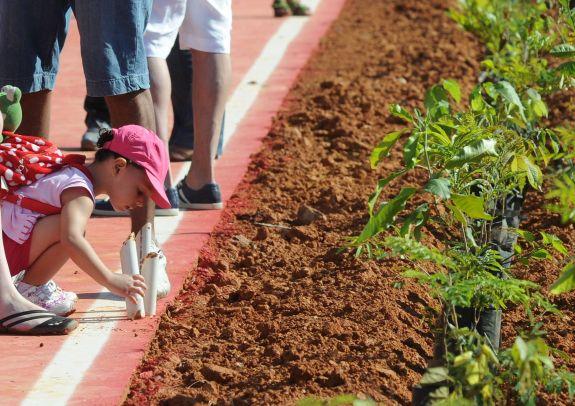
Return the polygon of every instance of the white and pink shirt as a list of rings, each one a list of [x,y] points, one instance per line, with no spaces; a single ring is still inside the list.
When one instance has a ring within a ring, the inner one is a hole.
[[[26,197],[40,201],[58,207],[62,207],[60,197],[63,191],[69,188],[78,187],[84,188],[89,192],[92,199],[95,200],[93,185],[86,175],[79,169],[71,166],[66,166],[60,170],[45,176],[30,185],[19,188],[16,193],[21,194]],[[46,215],[38,213],[3,200],[2,205],[2,230],[9,238],[18,243],[22,244],[29,238],[34,226],[39,219]]]

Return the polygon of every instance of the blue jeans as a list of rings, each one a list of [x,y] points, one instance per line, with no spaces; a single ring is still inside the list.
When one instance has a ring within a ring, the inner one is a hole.
[[[177,39],[167,59],[168,66],[172,83],[172,91],[171,95],[174,117],[174,123],[169,144],[189,149],[193,149],[194,145],[194,131],[192,97],[192,59],[191,51],[187,50],[180,50],[179,45],[179,39]],[[223,150],[223,137],[225,118],[225,112],[224,114],[216,155],[216,159],[222,156]]]
[[[86,79],[87,93],[91,96],[107,96],[123,94],[149,88],[149,77],[143,41],[143,37],[151,7],[152,0],[0,0],[0,85],[9,84],[20,87],[25,94],[47,89],[53,89],[59,65],[59,57],[67,35],[71,13],[74,12],[80,33],[82,61]]]

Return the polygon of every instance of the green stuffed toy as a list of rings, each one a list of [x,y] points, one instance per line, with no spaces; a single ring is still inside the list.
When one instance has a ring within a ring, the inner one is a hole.
[[[0,126],[0,142],[3,141],[2,131],[15,132],[19,126],[22,120],[22,111],[20,103],[22,94],[20,89],[13,86],[7,85],[0,89],[0,111],[1,115]],[[8,190],[4,177],[0,177],[0,189]]]
[[[11,85],[7,85],[0,89],[0,110],[3,120],[3,131],[15,132],[19,126],[22,120],[22,109],[20,103],[22,94],[20,89]],[[2,140],[0,137],[0,143]]]

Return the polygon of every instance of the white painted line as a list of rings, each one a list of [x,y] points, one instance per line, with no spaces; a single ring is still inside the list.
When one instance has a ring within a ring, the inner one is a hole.
[[[263,49],[260,55],[246,74],[230,98],[226,106],[226,121],[224,129],[224,139],[223,143],[224,147],[235,132],[238,125],[254,103],[264,84],[265,84],[280,62],[286,50],[291,43],[297,36],[309,18],[296,17],[287,19],[279,28]],[[309,0],[302,2],[310,7],[313,13],[321,0]]]
[[[60,349],[54,356],[21,404],[33,406],[42,404],[57,405],[65,405],[75,392],[77,387],[108,340],[117,322],[117,316],[125,316],[125,301],[114,300],[108,290],[102,290],[86,314],[90,321],[81,324],[65,341]],[[308,18],[297,17],[286,19],[267,43],[260,55],[246,74],[230,98],[226,107],[226,121],[224,139],[224,145],[232,137],[241,121],[255,101],[262,88],[281,60],[288,46],[298,35]],[[156,236],[160,245],[164,244],[176,230],[183,215],[182,211],[177,217],[155,217]],[[176,182],[183,178],[189,169],[189,164],[183,166],[175,178]],[[308,0],[304,1],[313,12],[321,0]]]

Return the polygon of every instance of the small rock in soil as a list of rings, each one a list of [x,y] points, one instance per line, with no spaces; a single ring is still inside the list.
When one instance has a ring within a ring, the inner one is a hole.
[[[297,383],[301,381],[308,381],[313,378],[313,374],[303,366],[295,364],[291,366],[290,371],[290,375],[289,379],[291,383]]]
[[[205,363],[201,369],[201,373],[207,380],[214,381],[220,383],[226,383],[232,381],[238,374],[237,372],[231,369],[221,366],[213,364]]]
[[[320,219],[325,219],[325,215],[318,210],[314,208],[304,204],[298,210],[297,217],[294,224],[303,225],[308,225]]]
[[[292,274],[294,279],[301,279],[307,277],[311,274],[311,270],[310,269],[306,267],[301,267],[303,268],[296,269]]]
[[[236,235],[234,238],[240,246],[246,248],[251,246],[252,242],[250,239],[245,236],[240,234],[241,235]]]
[[[215,295],[219,294],[220,290],[218,286],[214,284],[210,284],[206,285],[203,291],[208,294],[211,295]]]
[[[294,127],[287,127],[285,130],[285,135],[286,135],[288,139],[300,139],[302,136],[301,132],[298,128]]]
[[[335,387],[340,386],[346,383],[345,376],[344,372],[340,368],[329,373],[327,377],[320,377],[317,382],[323,387]]]
[[[269,233],[266,227],[261,227],[259,228],[258,229],[256,235],[254,239],[257,241],[263,241],[267,239],[269,234],[267,233]]]

